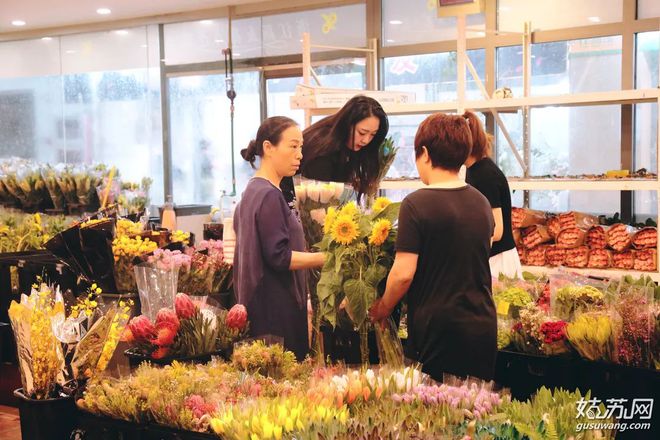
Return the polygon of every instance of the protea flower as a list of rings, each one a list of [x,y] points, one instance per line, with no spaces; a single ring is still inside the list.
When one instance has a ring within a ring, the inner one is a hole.
[[[132,318],[128,325],[131,332],[135,341],[139,343],[146,343],[150,341],[156,334],[156,330],[154,326],[148,318],[143,315]]]
[[[158,328],[155,338],[150,341],[155,345],[161,347],[168,347],[172,345],[176,336],[176,331],[175,331],[169,327],[165,326],[165,327]]]
[[[193,302],[188,295],[181,293],[177,293],[175,300],[175,307],[176,313],[179,319],[189,319],[193,317],[197,312],[197,306]]]
[[[160,347],[152,353],[151,356],[154,359],[161,359],[167,356],[169,352],[169,347]]]
[[[159,329],[166,327],[171,329],[175,333],[178,331],[180,324],[179,320],[175,311],[171,309],[165,308],[161,308],[156,317],[156,328]]]
[[[236,304],[231,308],[227,314],[226,319],[226,323],[227,327],[238,330],[242,330],[246,327],[247,321],[247,311],[244,305]]]

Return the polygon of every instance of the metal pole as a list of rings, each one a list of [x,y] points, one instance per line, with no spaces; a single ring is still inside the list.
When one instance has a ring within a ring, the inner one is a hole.
[[[531,22],[525,22],[523,38],[523,96],[526,98],[530,96],[531,88]],[[529,106],[522,106],[523,128],[523,155],[525,166],[523,169],[523,174],[524,178],[529,178],[531,165],[530,161],[531,155],[530,139],[531,133],[531,111]],[[529,208],[530,197],[529,190],[524,191],[524,206]]]

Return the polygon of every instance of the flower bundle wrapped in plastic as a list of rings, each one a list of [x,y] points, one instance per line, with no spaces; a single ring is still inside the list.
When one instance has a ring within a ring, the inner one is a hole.
[[[651,343],[652,336],[655,329],[655,317],[652,310],[652,290],[644,288],[632,288],[621,292],[613,300],[612,308],[616,324],[614,337],[615,341],[615,362],[626,365],[648,368],[652,364]]]
[[[121,187],[121,191],[117,198],[118,203],[120,208],[128,214],[139,214],[145,211],[146,207],[149,206],[149,191],[153,180],[145,176],[139,184],[130,182],[122,182]]]
[[[114,239],[112,243],[112,249],[114,257],[114,269],[116,285],[119,292],[137,292],[137,286],[134,274],[134,266],[133,262],[134,258],[153,252],[158,248],[157,244],[148,238],[143,239],[139,236],[132,238],[126,236],[122,236]]]
[[[611,314],[608,310],[599,312],[591,312],[578,315],[566,328],[566,335],[571,346],[584,358],[593,361],[613,361],[612,357],[614,342],[614,332]]]
[[[190,266],[182,269],[179,274],[179,291],[196,296],[204,296],[214,293],[224,292],[228,290],[231,283],[231,274],[232,266],[224,261],[223,254],[223,245],[222,241],[216,240],[202,240],[197,247],[188,247],[185,252],[192,257]]]
[[[606,300],[605,292],[606,286],[603,282],[576,275],[569,274],[563,275],[562,274],[551,277],[551,309],[554,315],[566,320],[572,320],[575,315],[587,312],[601,310],[605,306]]]

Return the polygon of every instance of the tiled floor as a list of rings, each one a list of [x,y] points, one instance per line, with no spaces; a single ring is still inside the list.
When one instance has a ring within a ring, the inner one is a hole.
[[[0,405],[0,440],[21,440],[21,434],[19,417],[17,408]]]

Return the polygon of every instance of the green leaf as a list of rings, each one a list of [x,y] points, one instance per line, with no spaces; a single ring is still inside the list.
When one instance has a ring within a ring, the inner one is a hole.
[[[400,202],[396,202],[389,205],[383,210],[370,216],[372,221],[384,218],[389,220],[393,225],[397,221],[401,204]]]
[[[359,327],[363,324],[367,316],[368,307],[376,300],[376,288],[367,284],[363,279],[349,279],[343,285],[343,289],[347,299],[351,317],[355,325]]]
[[[337,310],[335,305],[336,297],[341,291],[341,286],[342,276],[335,271],[335,254],[330,254],[321,272],[321,275],[317,287],[316,292],[319,302],[319,312],[321,320],[325,320],[334,327],[337,320]]]
[[[360,234],[360,238],[368,237],[371,233],[372,227],[370,219],[366,216],[361,216],[363,217],[360,217],[358,225]]]
[[[377,265],[370,266],[365,272],[364,278],[366,283],[370,286],[377,287],[380,282],[386,277],[387,273],[387,268],[379,264],[375,264]]]
[[[328,251],[329,248],[332,242],[332,238],[329,234],[328,235],[324,235],[321,241],[313,245],[313,246],[321,251]]]

